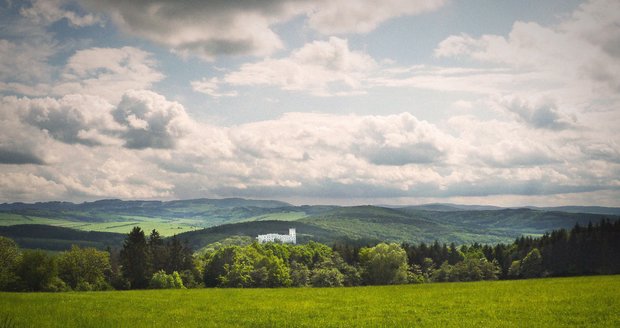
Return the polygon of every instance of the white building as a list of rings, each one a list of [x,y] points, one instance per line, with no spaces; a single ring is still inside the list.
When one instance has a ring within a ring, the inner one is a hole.
[[[289,228],[289,233],[288,235],[284,235],[272,233],[268,234],[260,235],[256,236],[259,243],[272,242],[279,241],[283,243],[289,243],[296,244],[296,229],[294,228]]]

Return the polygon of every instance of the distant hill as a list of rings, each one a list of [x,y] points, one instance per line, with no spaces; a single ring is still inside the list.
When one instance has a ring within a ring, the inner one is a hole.
[[[432,203],[434,204],[412,205],[414,206],[399,207],[397,208],[416,209],[420,210],[437,211],[468,211],[473,210],[471,211],[480,210],[499,210],[504,209],[501,207],[485,205],[465,205],[442,203]]]
[[[281,221],[254,221],[252,222],[245,222],[232,224],[228,224],[180,234],[176,236],[182,240],[187,240],[194,249],[197,250],[209,244],[234,236],[246,236],[254,238],[258,235],[270,233],[288,234],[288,229],[294,226],[297,230],[297,243],[305,243],[311,240],[325,243],[329,243],[343,236],[340,232],[326,229],[318,226],[297,221],[293,222]]]
[[[509,243],[521,235],[540,235],[552,230],[562,228],[572,228],[576,223],[585,226],[590,222],[598,222],[606,217],[617,221],[620,217],[594,214],[572,213],[526,209],[511,209],[476,211],[430,211],[408,208],[400,209],[371,206],[357,206],[333,208],[292,222],[278,221],[257,221],[231,224],[180,234],[179,237],[188,239],[197,248],[233,236],[247,236],[254,237],[258,234],[273,232],[278,233],[286,233],[289,227],[295,227],[299,236],[304,236],[298,240],[304,242],[310,240],[329,242],[342,238],[376,240],[396,242],[422,242],[431,243],[437,240],[444,243],[469,244],[476,242],[481,243]]]
[[[78,204],[63,202],[0,204],[0,226],[12,226],[25,224],[54,226],[89,231],[115,232],[125,234],[134,226],[141,226],[147,233],[156,228],[164,236],[178,235],[201,247],[212,242],[237,235],[254,237],[258,234],[273,232],[287,233],[289,227],[297,227],[300,242],[311,240],[327,242],[340,238],[380,240],[396,242],[453,242],[458,244],[511,242],[517,237],[523,235],[539,235],[554,229],[573,227],[577,223],[584,225],[607,218],[617,221],[619,209],[599,207],[509,208],[447,204],[432,204],[402,207],[360,206],[296,206],[278,201],[229,198],[225,199],[202,199],[171,201],[125,201],[112,199]],[[22,243],[43,239],[47,243],[57,242],[66,246],[73,241],[102,243],[106,240],[92,240],[84,237],[37,235],[25,233],[19,236]],[[37,226],[38,231],[47,229]]]
[[[609,215],[620,215],[620,208],[616,207],[586,206],[569,206],[547,207],[537,207],[533,206],[517,207],[502,207],[486,205],[467,205],[444,203],[434,203],[430,204],[426,204],[409,206],[385,206],[392,208],[400,208],[433,211],[443,211],[447,212],[462,211],[475,211],[496,210],[513,209],[526,208],[535,210],[550,211],[573,213],[583,213]]]
[[[20,247],[32,249],[41,249],[57,251],[68,250],[73,245],[77,245],[81,247],[93,247],[102,250],[107,247],[116,248],[121,246],[127,234],[123,234],[89,231],[81,231],[73,229],[43,225],[31,224],[29,225],[17,225],[0,227],[0,235],[15,240]]]
[[[42,224],[66,227],[82,230],[90,230],[126,233],[132,226],[139,225],[145,227],[145,230],[157,229],[165,235],[172,235],[187,231],[229,223],[236,222],[260,220],[291,220],[304,217],[322,207],[313,208],[307,207],[296,207],[284,202],[269,200],[250,200],[238,198],[228,198],[226,199],[202,199],[167,201],[126,201],[111,199],[76,204],[68,202],[47,202],[30,204],[22,203],[0,204],[0,225],[31,224]]]
[[[620,216],[620,208],[614,207],[587,206],[561,206],[559,207],[529,207],[527,208],[549,211],[565,212],[574,213],[587,213],[594,214],[611,215]]]

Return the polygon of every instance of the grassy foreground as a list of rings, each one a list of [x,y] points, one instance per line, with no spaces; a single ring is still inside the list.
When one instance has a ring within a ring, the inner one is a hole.
[[[509,281],[346,288],[229,289],[123,291],[78,293],[0,293],[0,327],[7,318],[14,327],[231,327],[239,326],[317,327],[393,327],[397,326],[468,327],[526,327],[575,326],[620,327],[620,276],[561,278]]]

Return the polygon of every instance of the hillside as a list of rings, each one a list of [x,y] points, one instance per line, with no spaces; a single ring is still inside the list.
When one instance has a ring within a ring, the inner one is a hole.
[[[278,221],[253,221],[233,224],[227,224],[196,231],[187,232],[177,235],[182,240],[187,240],[194,249],[197,250],[209,244],[234,236],[246,236],[254,238],[259,234],[276,233],[287,234],[290,227],[295,227],[297,230],[297,243],[305,243],[311,240],[319,242],[329,243],[343,236],[342,233],[338,231],[326,229],[318,226],[297,221],[296,222]]]
[[[598,222],[604,218],[619,219],[613,216],[542,211],[529,209],[511,209],[480,211],[425,211],[407,208],[399,209],[369,206],[335,208],[291,222],[277,221],[259,221],[231,224],[180,234],[181,238],[190,240],[193,245],[199,248],[207,244],[237,235],[254,237],[259,234],[272,232],[279,233],[286,233],[289,227],[296,227],[300,242],[314,240],[328,243],[340,238],[360,239],[417,243],[422,242],[431,243],[437,240],[443,243],[469,244],[476,243],[511,243],[516,238],[522,235],[541,235],[554,229],[571,228],[577,223],[584,226],[591,222]]]
[[[606,214],[575,213],[571,212],[580,209],[607,213],[613,212],[614,208],[584,207],[568,207],[566,211],[525,208],[511,209],[486,206],[468,206],[448,204],[433,204],[404,207],[354,206],[349,207],[329,206],[295,206],[279,201],[231,199],[198,199],[163,202],[159,201],[135,201],[105,200],[76,204],[64,202],[0,204],[0,226],[29,225],[47,225],[89,231],[98,231],[125,234],[134,226],[141,226],[146,232],[156,228],[163,236],[177,235],[189,240],[197,249],[213,242],[237,235],[253,237],[259,234],[272,232],[286,233],[289,227],[297,227],[300,242],[314,240],[328,243],[338,238],[364,239],[397,242],[440,242],[461,244],[482,243],[509,243],[521,235],[540,235],[553,229],[570,228],[576,224],[586,225],[590,222],[597,222],[604,218],[615,220],[620,217]],[[33,245],[37,239],[47,239],[42,243],[49,244],[54,237],[33,235],[19,236],[21,241]],[[67,245],[70,241],[63,241],[56,242]]]
[[[32,225],[20,225],[0,227],[0,236],[8,237],[12,239],[22,248],[41,249],[56,251],[67,250],[73,245],[77,245],[81,247],[93,247],[102,250],[109,246],[113,248],[121,246],[127,234],[123,234],[89,231],[81,231],[73,229],[43,225],[30,224]]]
[[[293,220],[307,215],[306,210],[310,212],[315,209],[300,207],[294,207],[287,203],[269,200],[249,200],[238,198],[226,199],[201,199],[170,201],[166,202],[158,201],[137,201],[103,200],[78,204],[66,202],[51,202],[28,204],[22,203],[0,204],[0,226],[4,226],[20,224],[41,224],[65,227],[88,231],[100,231],[126,233],[132,226],[139,225],[146,230],[156,229],[164,235],[172,235],[184,232],[228,223],[259,220]]]

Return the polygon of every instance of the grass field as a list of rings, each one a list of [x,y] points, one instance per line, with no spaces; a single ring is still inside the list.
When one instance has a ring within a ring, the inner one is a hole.
[[[67,293],[0,293],[0,326],[5,319],[17,327],[234,327],[238,326],[259,327],[482,327],[536,327],[569,326],[620,327],[620,275],[592,277],[559,278],[513,281],[432,284],[374,287],[340,288],[232,289],[164,290]]]
[[[201,220],[193,219],[179,219],[171,220],[160,218],[133,216],[119,216],[114,219],[118,221],[100,222],[91,222],[70,220],[59,218],[46,218],[5,213],[0,213],[0,226],[6,226],[22,224],[42,224],[75,229],[86,231],[95,231],[121,233],[128,233],[135,226],[139,226],[145,231],[149,232],[155,228],[162,236],[170,236],[203,228]]]

